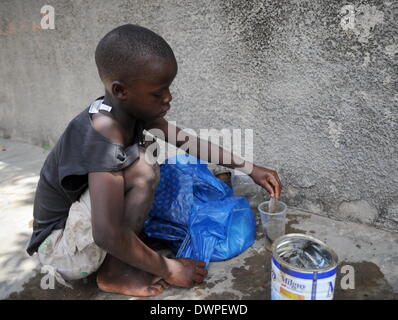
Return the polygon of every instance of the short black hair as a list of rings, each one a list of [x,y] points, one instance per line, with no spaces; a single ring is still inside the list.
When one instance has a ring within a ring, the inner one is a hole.
[[[164,58],[171,57],[175,59],[173,51],[166,41],[160,36],[154,32],[144,27],[131,24],[127,24],[118,27],[106,34],[99,42],[96,48],[95,55],[95,59],[99,75],[102,80],[108,79],[126,79],[126,77],[133,77],[137,75],[138,70],[134,70],[134,66],[144,57],[153,55]]]

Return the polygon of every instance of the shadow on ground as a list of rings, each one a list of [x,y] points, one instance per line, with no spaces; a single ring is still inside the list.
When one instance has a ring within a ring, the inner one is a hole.
[[[0,269],[4,270],[8,269],[8,273],[10,276],[17,275],[19,271],[19,266],[26,261],[30,259],[30,258],[26,251],[27,244],[30,239],[31,234],[27,232],[20,232],[17,236],[16,240],[13,244],[13,249],[6,252],[0,254]],[[0,285],[1,288],[1,282]]]
[[[23,291],[16,293],[12,293],[7,300],[90,300],[98,298],[102,293],[98,288],[96,282],[97,273],[96,272],[83,279],[69,282],[73,288],[69,288],[55,281],[54,284],[54,288],[42,289],[42,287],[48,287],[48,282],[44,277],[47,273],[35,269],[36,275],[23,285]],[[153,249],[166,256],[171,257],[172,253],[164,244],[154,239],[147,238],[145,242]],[[13,259],[11,255],[16,254],[22,256],[24,255],[19,252],[10,252],[10,258],[4,263],[9,264],[16,264],[21,258],[17,260]],[[116,294],[112,294],[114,299],[127,299],[131,297]],[[23,245],[25,241],[21,240],[19,244]],[[26,258],[29,259],[28,254]]]
[[[41,283],[44,275],[38,269],[36,276],[24,284],[24,290],[18,293],[12,293],[7,300],[85,300],[92,299],[100,293],[95,280],[96,274],[93,274],[83,280],[75,281],[72,283],[73,289],[68,288],[55,282],[54,289],[41,289]]]
[[[33,273],[32,268],[34,268],[37,263],[27,254],[26,249],[28,243],[30,239],[31,233],[29,232],[19,232],[15,237],[15,239],[12,243],[7,245],[2,244],[3,246],[0,251],[0,295],[4,297],[4,293],[14,291],[18,283],[20,284]]]

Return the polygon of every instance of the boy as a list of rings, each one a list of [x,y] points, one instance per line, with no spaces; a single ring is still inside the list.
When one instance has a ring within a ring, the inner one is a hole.
[[[98,270],[97,285],[102,291],[138,296],[155,296],[171,285],[189,287],[202,282],[207,273],[203,262],[190,259],[170,259],[160,255],[146,246],[139,236],[152,204],[155,189],[159,179],[159,167],[146,161],[144,154],[143,129],[149,130],[155,128],[162,130],[167,141],[176,141],[169,135],[169,123],[163,118],[169,109],[172,98],[169,88],[177,73],[177,64],[173,51],[162,37],[147,29],[136,25],[123,25],[111,31],[101,39],[96,49],[95,58],[99,75],[105,87],[105,96],[97,99],[86,109],[71,121],[43,165],[35,197],[33,234],[27,251],[31,255],[37,251],[40,262],[44,265],[52,265],[65,280],[81,279]],[[277,172],[253,165],[238,158],[219,147],[191,136],[188,141],[196,146],[198,151],[188,150],[194,156],[208,160],[213,152],[219,152],[219,164],[232,168],[238,168],[249,173],[254,181],[268,190],[272,197],[279,197],[281,188]],[[208,152],[208,158],[199,152],[205,148]],[[226,163],[226,157],[232,158],[232,163]],[[182,146],[185,142],[176,142],[177,147]],[[173,127],[176,135],[180,128]]]

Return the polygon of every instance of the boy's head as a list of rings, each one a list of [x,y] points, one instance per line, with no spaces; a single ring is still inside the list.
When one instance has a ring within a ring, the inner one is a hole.
[[[145,120],[151,120],[163,116],[170,107],[171,96],[169,88],[177,73],[177,63],[173,51],[164,39],[150,30],[140,26],[128,24],[118,27],[111,31],[102,38],[96,48],[95,57],[99,75],[108,93],[120,101],[125,111],[134,117]]]

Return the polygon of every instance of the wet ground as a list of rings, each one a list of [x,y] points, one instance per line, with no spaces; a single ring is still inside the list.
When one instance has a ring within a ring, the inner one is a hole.
[[[263,247],[265,241],[260,226],[258,225],[257,239],[254,245],[239,257],[223,262],[211,263],[209,270],[209,276],[206,282],[191,289],[170,288],[155,299],[196,299],[211,300],[218,299],[233,300],[237,299],[252,300],[270,300],[271,283],[270,278],[271,262],[270,264],[271,253]],[[398,295],[379,268],[375,263],[367,261],[356,262],[344,260],[340,261],[336,279],[336,288],[334,299],[339,300],[398,299]],[[10,295],[8,299],[16,300],[23,299],[55,299],[68,300],[81,299],[85,300],[98,299],[153,299],[151,298],[136,298],[120,295],[104,293],[98,289],[95,280],[96,274],[90,275],[87,279],[72,282],[73,290],[55,282],[55,289],[42,290],[40,284],[44,275],[38,272],[34,277],[24,284],[22,291]],[[345,274],[341,270],[341,266],[350,265],[355,269],[355,289],[342,289],[341,282]],[[287,233],[306,233],[312,235],[316,232],[311,230],[307,232],[298,228],[298,219],[308,219],[308,215],[299,214],[291,215],[287,227]],[[155,240],[150,242],[151,247],[168,256],[172,256],[171,252]],[[222,273],[218,271],[225,268],[229,269]]]

